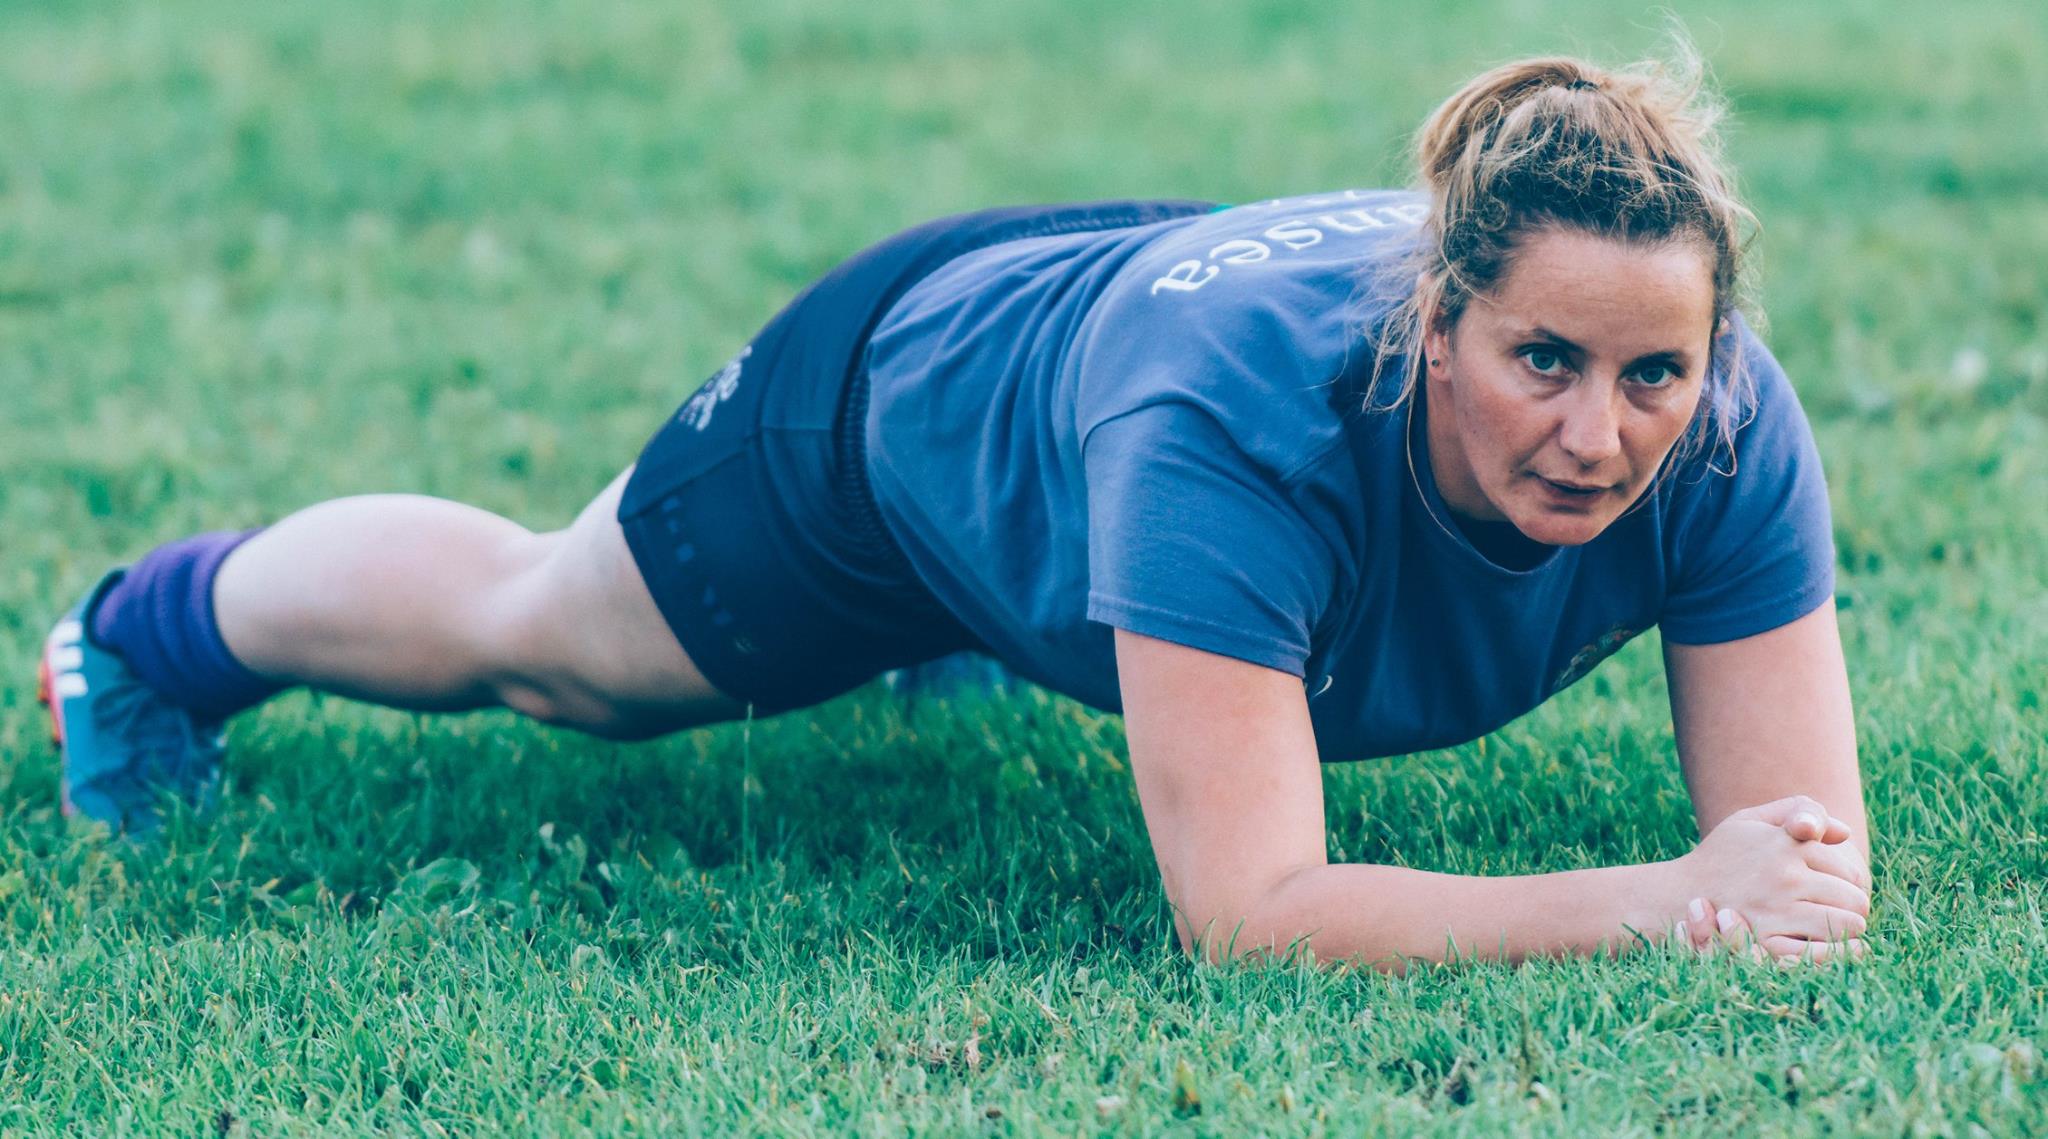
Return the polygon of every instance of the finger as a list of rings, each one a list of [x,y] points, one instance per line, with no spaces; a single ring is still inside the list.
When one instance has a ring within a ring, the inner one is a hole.
[[[1856,939],[1865,937],[1869,929],[1869,920],[1865,915],[1849,910],[1807,902],[1798,902],[1772,912],[1765,919],[1764,932],[1754,934],[1761,942],[1779,936],[1805,941],[1825,942],[1847,938]]]
[[[1686,930],[1688,942],[1694,950],[1703,952],[1711,949],[1716,939],[1715,907],[1706,898],[1694,898],[1688,907],[1688,918],[1680,923]]]
[[[1729,952],[1749,957],[1752,961],[1761,962],[1768,959],[1768,953],[1756,939],[1748,920],[1736,911],[1729,908],[1720,908],[1715,914],[1716,943]]]
[[[1785,832],[1797,842],[1817,842],[1825,835],[1825,823],[1821,818],[1809,812],[1802,811],[1793,815],[1784,826]]]
[[[1737,813],[1782,827],[1789,827],[1795,817],[1804,815],[1812,818],[1814,827],[1822,827],[1822,821],[1829,817],[1828,811],[1816,800],[1807,795],[1794,795],[1746,809]]]
[[[1831,846],[1818,843],[1810,843],[1800,847],[1807,865],[1817,871],[1834,876],[1866,892],[1872,887],[1871,876],[1858,850],[1842,845]]]
[[[1822,837],[1821,841],[1830,845],[1843,843],[1847,841],[1853,833],[1846,822],[1830,815],[1827,820],[1825,833]]]
[[[1816,871],[1808,871],[1799,876],[1804,879],[1792,895],[1799,900],[1850,911],[1867,916],[1869,912],[1869,895],[1867,891],[1835,875]]]
[[[1764,939],[1762,946],[1779,965],[1820,964],[1835,961],[1859,959],[1866,951],[1866,944],[1862,939],[1812,940],[1783,935],[1774,935]]]
[[[1812,940],[1832,940],[1843,937],[1861,937],[1868,931],[1868,920],[1865,915],[1844,909],[1808,904],[1800,908],[1780,933]]]

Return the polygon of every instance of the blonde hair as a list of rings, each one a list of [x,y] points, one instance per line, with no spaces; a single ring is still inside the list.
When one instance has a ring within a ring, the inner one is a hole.
[[[1675,36],[1672,61],[1646,61],[1611,70],[1571,57],[1538,57],[1510,62],[1478,75],[1436,109],[1415,139],[1419,178],[1429,209],[1414,254],[1391,269],[1383,284],[1400,298],[1376,331],[1377,361],[1364,401],[1375,406],[1386,372],[1401,367],[1400,389],[1378,406],[1397,408],[1415,395],[1426,333],[1453,328],[1471,299],[1498,286],[1525,236],[1557,226],[1632,243],[1694,242],[1711,258],[1716,324],[1714,355],[1722,381],[1705,393],[1684,447],[1697,446],[1710,428],[1731,450],[1736,429],[1754,406],[1753,385],[1737,349],[1738,313],[1748,308],[1743,254],[1756,219],[1736,196],[1715,129],[1724,107],[1708,86],[1703,63],[1682,36]]]

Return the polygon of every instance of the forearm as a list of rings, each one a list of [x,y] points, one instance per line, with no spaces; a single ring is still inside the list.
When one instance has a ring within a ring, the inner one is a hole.
[[[1318,960],[1355,959],[1388,971],[1401,972],[1410,958],[1441,962],[1452,957],[1518,961],[1529,957],[1615,953],[1641,940],[1660,941],[1689,901],[1672,863],[1653,863],[1510,877],[1457,876],[1383,865],[1335,864],[1309,867],[1290,876],[1256,906],[1236,934],[1237,954],[1254,948],[1282,951],[1302,937]],[[1213,960],[1227,955],[1231,932],[1219,922],[1206,955]]]
[[[1787,625],[1740,641],[1706,645],[1665,644],[1672,712],[1682,768],[1703,837],[1736,811],[1797,795],[1811,796],[1849,827],[1852,842],[1868,861],[1870,847],[1851,697],[1832,602]]]

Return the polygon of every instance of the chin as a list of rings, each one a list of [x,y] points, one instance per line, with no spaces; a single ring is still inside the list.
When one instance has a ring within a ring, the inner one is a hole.
[[[1540,508],[1519,513],[1511,519],[1521,533],[1532,541],[1552,546],[1578,546],[1591,541],[1605,531],[1620,512],[1574,513]]]

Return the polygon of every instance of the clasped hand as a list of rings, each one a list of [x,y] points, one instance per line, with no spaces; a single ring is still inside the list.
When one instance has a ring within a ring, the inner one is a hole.
[[[1702,952],[1730,950],[1785,964],[1861,956],[1869,911],[1870,874],[1860,849],[1849,841],[1849,828],[1810,797],[1795,796],[1736,812],[1722,821],[1690,852],[1673,863],[1691,900],[1674,933],[1680,942]]]

